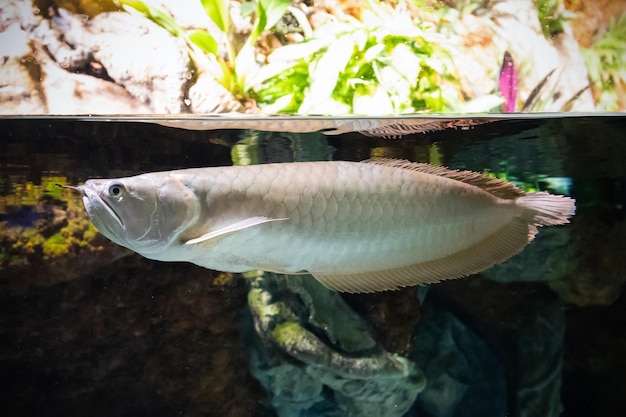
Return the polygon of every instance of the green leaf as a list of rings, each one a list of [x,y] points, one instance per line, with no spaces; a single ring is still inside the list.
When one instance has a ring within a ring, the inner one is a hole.
[[[290,2],[289,0],[258,0],[258,1],[262,8],[265,15],[265,25],[261,27],[261,32],[265,30],[270,29],[283,17],[288,6]]]
[[[144,15],[157,24],[175,36],[178,37],[184,34],[185,30],[180,26],[177,23],[170,15],[155,7],[150,6],[143,2],[138,0],[119,0],[125,9],[131,8]]]
[[[257,38],[264,31],[270,29],[282,18],[291,0],[257,0],[257,17],[252,31],[247,41],[249,45],[253,45]]]
[[[264,105],[262,107],[264,113],[275,114],[281,113],[283,111],[290,105],[293,99],[293,94],[288,94],[279,98],[274,102],[272,104]]]
[[[267,15],[264,8],[263,3],[257,0],[257,17],[254,26],[250,35],[247,41],[248,45],[253,45],[258,37],[263,31],[267,24]]]
[[[229,2],[228,0],[200,0],[207,14],[216,25],[223,33],[228,34],[230,27]]]
[[[256,3],[251,1],[245,1],[241,3],[240,7],[241,15],[244,17],[248,18],[252,17],[252,16],[256,10]]]
[[[300,43],[286,45],[276,49],[269,55],[268,59],[270,63],[285,61],[292,61],[304,58],[310,60],[314,54],[324,47],[329,46],[326,42],[316,39],[311,39],[311,40]]]
[[[309,70],[311,81],[309,92],[301,106],[299,112],[308,113],[314,108],[318,108],[318,105],[329,97],[335,88],[340,74],[345,68],[353,54],[355,45],[353,37],[347,36],[343,36],[330,46],[326,52],[319,60],[312,63]]]
[[[128,6],[143,14],[147,16],[150,16],[150,10],[148,6],[144,3],[142,1],[128,0],[120,0],[120,4],[123,6]]]
[[[246,81],[260,71],[260,67],[255,58],[255,51],[253,46],[245,44],[239,52],[235,60],[236,80],[238,89],[243,93],[253,85]]]
[[[247,79],[247,88],[253,88],[258,85],[261,84],[270,79],[275,78],[282,74],[286,72],[297,64],[295,61],[279,61],[277,62],[271,63],[263,66],[255,73]]]
[[[233,72],[223,59],[217,56],[217,62],[219,65],[221,71],[222,77],[216,80],[219,82],[230,92],[234,92],[236,85],[236,81],[235,81]]]
[[[204,30],[197,30],[189,35],[189,39],[200,48],[203,52],[207,53],[218,54],[218,43],[208,31]]]

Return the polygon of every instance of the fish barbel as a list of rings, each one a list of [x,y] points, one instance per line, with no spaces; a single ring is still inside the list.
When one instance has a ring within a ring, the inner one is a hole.
[[[370,292],[395,289],[470,275],[504,261],[520,251],[534,238],[538,226],[565,224],[575,211],[575,202],[572,198],[540,192],[527,194],[512,184],[468,171],[455,171],[429,165],[389,159],[377,159],[360,162],[306,162],[243,166],[200,168],[151,173],[119,179],[92,179],[79,186],[88,215],[101,233],[113,241],[151,259],[166,261],[186,261],[212,269],[230,272],[243,272],[255,269],[290,274],[310,273],[328,288],[345,292]]]

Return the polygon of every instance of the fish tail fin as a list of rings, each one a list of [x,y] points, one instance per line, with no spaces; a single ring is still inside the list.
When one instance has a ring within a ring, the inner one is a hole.
[[[539,227],[544,226],[560,225],[569,223],[569,218],[575,214],[575,199],[560,195],[554,195],[544,192],[533,192],[517,198],[517,204],[523,208],[522,218],[531,225]]]

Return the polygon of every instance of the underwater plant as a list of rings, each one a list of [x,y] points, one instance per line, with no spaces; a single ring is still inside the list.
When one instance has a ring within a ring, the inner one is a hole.
[[[485,95],[471,101],[467,100],[460,86],[458,71],[453,59],[455,46],[436,31],[432,24],[415,22],[402,1],[394,6],[374,0],[370,0],[361,5],[359,20],[345,13],[313,30],[303,12],[295,7],[289,7],[289,0],[259,0],[253,3],[241,3],[242,13],[254,15],[252,31],[240,47],[235,40],[227,0],[200,0],[208,15],[226,37],[226,55],[220,55],[218,41],[206,30],[185,30],[167,13],[140,0],[120,0],[126,10],[139,12],[186,42],[191,57],[199,71],[208,72],[237,98],[244,101],[254,100],[263,113],[338,114],[386,114],[428,112],[483,112],[492,110],[503,102],[497,95]],[[288,9],[302,31],[303,41],[277,47],[267,56],[267,63],[260,62],[254,49],[262,33],[275,27]],[[256,8],[252,14],[249,4],[254,4]]]
[[[326,24],[316,29],[312,37],[300,43],[284,46],[271,53],[268,58],[269,64],[261,69],[253,81],[253,96],[264,111],[271,113],[328,114],[389,114],[427,112],[448,112],[489,111],[501,104],[502,99],[494,95],[484,96],[472,102],[466,102],[460,87],[458,71],[453,59],[455,45],[436,32],[432,25],[415,23],[401,2],[395,7],[374,0],[370,0],[362,9],[361,20],[353,19]]]
[[[225,36],[227,56],[225,60],[220,54],[218,42],[213,35],[204,29],[186,30],[177,23],[172,16],[165,12],[140,0],[119,0],[126,10],[133,10],[142,14],[170,32],[175,36],[183,38],[189,48],[191,57],[199,68],[212,74],[215,78],[220,83],[235,96],[244,95],[247,89],[246,82],[248,75],[256,70],[258,66],[255,62],[254,45],[261,33],[273,27],[283,16],[289,4],[289,0],[255,0],[255,5],[253,25],[251,32],[240,47],[237,41],[230,15],[230,0],[200,0],[205,11],[218,28]]]
[[[11,194],[0,197],[0,229],[4,230],[0,237],[0,271],[17,267],[26,267],[39,258],[52,262],[68,262],[82,250],[97,251],[101,249],[99,245],[94,245],[94,240],[98,234],[96,228],[89,220],[82,207],[81,197],[54,185],[60,183],[64,185],[67,181],[65,177],[57,176],[43,176],[39,186],[29,181],[13,184]],[[24,207],[30,216],[21,218],[16,215],[7,215],[8,208]]]
[[[535,6],[537,10],[540,23],[543,33],[546,38],[551,38],[563,32],[565,23],[569,20],[574,17],[573,13],[565,9],[563,4],[563,0],[534,0]]]

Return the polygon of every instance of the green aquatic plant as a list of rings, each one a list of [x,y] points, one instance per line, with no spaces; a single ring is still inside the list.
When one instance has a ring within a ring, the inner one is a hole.
[[[8,222],[0,222],[0,271],[7,268],[26,267],[35,259],[52,260],[63,257],[74,257],[81,249],[98,250],[91,247],[98,233],[95,227],[88,218],[84,210],[81,197],[70,190],[58,187],[54,184],[66,184],[66,178],[55,176],[42,177],[41,185],[35,185],[30,182],[22,184],[14,184],[11,195],[5,196],[0,201],[0,210],[4,210],[5,206],[21,207],[33,207],[34,212],[41,213],[43,217],[30,226],[12,225]],[[48,217],[43,214],[54,212],[58,219]]]
[[[259,152],[258,136],[252,132],[248,132],[241,140],[232,147],[231,152],[231,157],[234,165],[241,166],[259,164],[260,157]]]
[[[565,9],[563,4],[563,0],[536,0],[534,1],[537,11],[540,24],[544,35],[548,38],[555,36],[564,31],[564,26],[568,20],[574,17],[573,13]]]
[[[208,72],[235,96],[241,99],[254,99],[259,107],[266,113],[335,114],[357,113],[362,114],[381,114],[427,112],[486,112],[495,108],[503,101],[494,94],[467,103],[460,86],[459,77],[452,58],[454,46],[437,33],[432,25],[415,23],[402,3],[394,7],[376,0],[369,0],[362,8],[362,20],[346,15],[312,31],[305,15],[296,8],[289,9],[303,33],[305,41],[276,48],[268,57],[269,64],[259,63],[255,57],[255,44],[261,34],[275,26],[283,16],[289,5],[289,0],[259,0],[241,5],[243,14],[253,14],[253,29],[240,47],[235,40],[227,0],[200,0],[207,14],[226,37],[226,57],[220,54],[217,40],[207,30],[185,30],[167,13],[140,0],[120,0],[127,10],[141,13],[186,42],[191,57],[200,71]],[[256,5],[252,13],[248,4]]]
[[[508,161],[504,160],[500,162],[497,172],[487,169],[483,171],[483,175],[512,183],[519,188],[528,193],[542,191],[546,191],[564,195],[571,195],[572,180],[568,177],[550,177],[546,175],[530,173],[526,172],[520,175],[513,175],[509,170],[509,165]]]
[[[289,0],[256,0],[250,4],[255,4],[253,26],[251,32],[240,47],[238,40],[231,21],[229,0],[199,0],[207,14],[223,34],[226,44],[226,60],[221,56],[218,42],[213,35],[204,29],[186,30],[177,23],[172,16],[165,12],[140,0],[120,0],[121,4],[128,10],[133,10],[145,16],[167,30],[175,36],[184,39],[189,49],[191,57],[199,68],[212,74],[218,82],[235,95],[244,95],[247,89],[246,80],[250,73],[255,71],[258,66],[255,62],[254,46],[261,33],[273,27],[283,16],[289,4]]]
[[[7,267],[27,266],[32,258],[41,256],[45,261],[68,255],[74,256],[79,249],[89,246],[98,233],[95,227],[86,219],[77,218],[68,221],[68,225],[47,238],[42,234],[43,230],[37,228],[9,227],[3,224],[4,230],[0,239],[0,270]]]
[[[262,68],[253,82],[253,96],[264,111],[270,113],[329,114],[395,114],[399,113],[488,111],[499,105],[503,100],[495,96],[481,97],[479,106],[465,101],[460,86],[458,73],[452,57],[454,46],[437,34],[432,26],[415,23],[400,3],[395,9],[384,3],[371,0],[362,9],[362,20],[352,19],[326,24],[316,29],[312,37],[303,42],[278,48],[268,58],[270,64]]]
[[[0,234],[0,271],[6,268],[22,267],[28,265],[32,256],[40,251],[41,246],[45,240],[43,236],[39,233],[37,229],[20,227],[10,227],[4,222],[0,222],[0,229],[3,231]]]
[[[626,13],[618,17],[612,19],[606,31],[588,48],[581,48],[589,74],[589,78],[592,84],[598,107],[603,110],[612,111],[623,110],[626,106],[626,53]]]
[[[54,234],[44,241],[42,247],[45,258],[51,258],[59,256],[68,252],[68,246],[65,238],[60,232]]]
[[[26,178],[20,176],[14,177],[14,181],[9,190],[0,196],[0,213],[6,213],[7,207],[34,206],[45,197],[55,199],[62,199],[62,189],[54,185],[57,184],[66,184],[66,178],[61,176],[53,176],[42,176],[40,184],[37,184],[31,181],[26,181]]]

